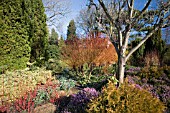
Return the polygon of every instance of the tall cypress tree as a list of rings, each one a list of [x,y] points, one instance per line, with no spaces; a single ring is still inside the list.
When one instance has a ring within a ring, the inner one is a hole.
[[[48,34],[46,22],[46,16],[44,12],[45,11],[44,8],[42,1],[43,0],[31,0],[31,4],[30,17],[31,21],[30,22],[30,29],[29,38],[31,49],[31,57],[30,61],[32,62],[39,59],[39,58],[44,57],[45,57],[45,51],[48,44],[47,36]]]
[[[28,38],[28,32],[29,26],[28,28],[29,21],[26,21],[27,16],[27,12],[24,9],[26,8],[24,4],[24,0],[1,0],[0,5],[0,33],[0,67],[3,68],[4,66],[8,69],[10,70],[13,69],[18,69],[26,67],[26,62],[30,61],[29,60],[30,54],[30,48]]]
[[[166,45],[165,41],[162,39],[162,33],[160,28],[159,30],[152,35],[145,43],[145,51],[144,49],[145,53],[145,56],[148,52],[149,53],[152,51],[156,51],[158,54],[160,59],[158,60],[163,60],[163,57],[166,52],[167,52]],[[162,64],[162,61],[161,62]]]
[[[153,50],[157,50],[157,51],[159,55],[164,54],[165,50],[166,47],[164,46],[166,46],[165,43],[165,42],[162,38],[162,36],[161,29],[160,29],[152,35],[146,42],[145,47],[145,53],[153,51]]]
[[[69,25],[67,31],[67,40],[73,39],[76,38],[76,29],[74,20],[71,20],[69,23]]]
[[[54,28],[51,30],[51,36],[49,38],[49,44],[46,50],[46,60],[53,59],[57,60],[58,58],[59,60],[59,54],[58,39],[58,35]]]

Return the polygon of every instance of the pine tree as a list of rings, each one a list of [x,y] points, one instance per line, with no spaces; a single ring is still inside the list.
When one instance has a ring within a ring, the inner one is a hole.
[[[76,38],[76,29],[74,20],[71,20],[69,23],[68,29],[67,32],[67,40],[70,40]]]
[[[49,44],[53,45],[52,44],[58,45],[58,34],[55,30],[54,27],[51,31],[51,35],[49,39]]]
[[[1,0],[0,5],[0,33],[0,67],[3,68],[5,67],[10,70],[24,68],[26,67],[26,63],[29,61],[30,53],[30,48],[28,38],[28,31],[29,27],[28,26],[29,24],[27,20],[27,12],[23,9],[27,9],[26,8],[24,0],[14,0],[16,1],[10,0]]]
[[[60,55],[58,43],[58,34],[53,27],[51,31],[51,36],[49,38],[49,42],[48,46],[46,50],[46,60],[53,59],[54,60],[58,60]]]
[[[31,0],[31,4],[30,17],[31,21],[30,22],[30,27],[29,38],[31,49],[31,57],[30,61],[32,62],[39,59],[39,58],[44,57],[45,57],[45,51],[48,45],[47,35],[48,36],[46,21],[46,16],[44,12],[45,11],[44,8],[42,1],[43,0]]]

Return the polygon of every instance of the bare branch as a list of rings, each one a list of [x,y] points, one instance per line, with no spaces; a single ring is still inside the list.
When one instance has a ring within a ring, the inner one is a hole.
[[[148,1],[143,9],[141,10],[139,14],[134,17],[135,21],[133,22],[137,22],[146,11],[150,4],[152,0],[148,0]]]
[[[142,39],[140,43],[132,49],[131,50],[128,54],[125,59],[125,63],[133,53],[141,46],[142,46],[142,45],[148,38],[152,36],[153,33],[157,31],[160,27],[160,25],[156,25],[158,26],[154,27],[154,29]]]
[[[121,6],[120,1],[119,4],[119,13],[121,14],[124,8],[125,8],[126,2],[125,0],[124,0]]]
[[[130,34],[131,27],[131,23],[129,22],[127,26],[127,28],[125,34],[124,41],[124,45],[123,43],[124,48],[127,47]],[[129,17],[128,18],[130,22],[131,20],[133,15],[131,14],[133,14],[134,6],[134,0],[131,0],[130,5],[129,9],[128,7],[129,13]],[[124,53],[126,50],[127,49],[124,49]]]
[[[134,0],[131,0],[129,11],[129,17],[130,21],[133,15],[131,14],[133,14],[134,6]]]
[[[45,12],[47,16],[47,25],[50,26],[56,24],[57,24],[57,18],[61,18],[60,19],[65,16],[65,15],[69,13],[69,3],[65,0],[59,1],[61,0],[43,0],[44,8],[45,8]]]
[[[98,0],[105,13],[109,20],[112,24],[115,24],[113,19],[110,15],[106,7],[105,8],[105,3],[104,5],[103,0]]]
[[[127,4],[129,9],[131,9],[131,4],[130,6],[129,0],[126,0]]]

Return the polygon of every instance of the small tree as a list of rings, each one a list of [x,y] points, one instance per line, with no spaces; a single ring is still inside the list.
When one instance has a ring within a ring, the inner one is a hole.
[[[160,65],[160,58],[157,50],[154,50],[150,51],[146,53],[145,52],[144,61],[145,65],[148,69],[150,66],[156,66]]]
[[[86,38],[71,40],[67,40],[66,42],[66,46],[62,49],[63,58],[67,63],[70,67],[74,68],[74,69],[79,67],[79,68],[83,66],[83,64],[87,64],[90,69],[92,70],[93,65],[94,65],[99,62],[97,62],[95,61],[97,57],[99,57],[103,50],[105,50],[106,47],[107,49],[108,40],[107,40],[104,38],[100,38],[99,36],[93,37],[93,35]],[[104,60],[103,62],[105,62]]]
[[[135,9],[135,0],[111,0],[110,3],[112,11],[115,12],[114,14],[109,12],[109,7],[106,7],[105,2],[104,4],[103,0],[98,0],[98,1],[104,12],[107,20],[109,21],[109,25],[108,23],[107,26],[110,26],[110,31],[112,32],[110,36],[110,38],[114,40],[113,43],[115,46],[118,56],[118,72],[119,82],[121,85],[124,81],[124,77],[125,67],[127,61],[134,52],[142,45],[143,45],[146,40],[155,32],[160,28],[166,27],[170,25],[169,16],[170,5],[170,1],[166,0],[164,1],[160,1],[155,9],[152,9],[148,6],[150,6],[152,0],[148,0],[142,9],[143,10],[139,10]],[[141,32],[142,29],[146,29],[146,27],[151,28],[152,28],[152,30],[148,32],[144,32],[145,34],[139,44],[134,47],[126,54],[128,47],[129,38],[132,32]],[[93,0],[89,0],[90,2],[90,6],[95,6],[97,10],[98,8],[96,4],[95,4]],[[117,35],[116,37],[112,37],[115,32]],[[99,25],[104,24],[102,21]]]
[[[61,51],[62,49],[62,48],[65,44],[63,36],[61,34],[59,41],[58,40],[58,45],[60,49]]]

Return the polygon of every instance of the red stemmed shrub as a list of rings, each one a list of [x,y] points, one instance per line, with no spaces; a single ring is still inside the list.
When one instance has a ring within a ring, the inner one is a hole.
[[[10,107],[10,105],[1,105],[0,108],[0,113],[4,113],[8,112],[8,111]]]
[[[13,104],[13,108],[15,108],[12,110],[19,112],[26,111],[30,113],[31,111],[32,109],[33,111],[34,105],[34,99],[36,98],[37,90],[38,89],[34,89],[36,90],[30,91],[24,94],[25,95],[15,101]]]
[[[11,107],[12,112],[22,112],[24,111],[29,113],[33,111],[35,107],[39,106],[40,105],[44,104],[48,102],[53,103],[57,102],[56,101],[59,97],[59,96],[56,89],[58,86],[58,85],[51,82],[47,82],[47,83],[43,85],[39,85],[33,90],[31,90],[25,93],[22,97],[17,99],[13,104]],[[40,97],[43,95],[38,95],[38,94],[40,90],[48,96],[44,98]],[[37,99],[40,103],[38,104],[36,103]]]

